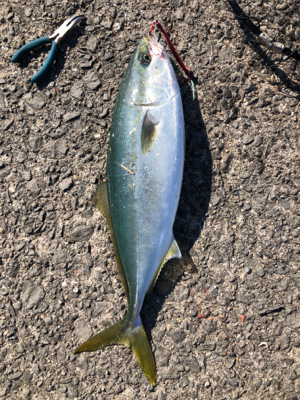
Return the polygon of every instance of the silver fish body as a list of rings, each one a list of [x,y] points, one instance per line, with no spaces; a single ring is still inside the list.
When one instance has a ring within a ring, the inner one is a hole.
[[[134,68],[130,70],[133,74],[127,74],[123,82],[125,90],[121,90],[114,113],[109,146],[107,171],[109,200],[113,227],[124,273],[129,287],[130,299],[130,307],[134,308],[135,318],[139,315],[145,295],[155,279],[159,267],[173,239],[172,231],[180,194],[182,179],[184,159],[184,125],[182,104],[180,91],[174,71],[168,58],[168,70],[164,81],[158,73],[155,79],[151,77],[150,88],[144,99],[136,95],[136,88],[140,83]],[[153,122],[156,136],[152,148],[143,155],[142,140],[143,124],[146,118]],[[163,86],[163,90],[170,88],[172,94],[157,96],[153,88]],[[128,81],[132,82],[132,92],[130,93],[127,85]],[[164,52],[162,57],[168,57]],[[133,61],[138,62],[138,56]]]
[[[158,43],[154,35],[145,35],[131,59],[122,82],[114,112],[108,152],[106,189],[99,188],[99,194],[95,196],[95,202],[108,219],[115,248],[120,275],[128,297],[129,311],[124,320],[93,338],[76,351],[85,351],[94,350],[107,344],[122,343],[131,346],[141,366],[151,383],[155,382],[155,368],[149,344],[144,343],[146,338],[140,317],[140,313],[146,293],[152,288],[163,265],[167,259],[182,256],[173,235],[173,226],[178,205],[182,181],[184,160],[184,120],[180,89],[170,60],[162,45]],[[107,343],[107,337],[115,334],[116,338]],[[139,335],[143,337],[143,344],[137,343]],[[118,325],[113,332],[107,332]]]

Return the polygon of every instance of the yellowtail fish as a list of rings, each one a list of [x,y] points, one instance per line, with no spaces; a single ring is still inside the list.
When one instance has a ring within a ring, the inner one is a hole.
[[[173,226],[178,205],[182,182],[184,159],[184,122],[181,96],[179,86],[170,60],[164,48],[158,41],[154,34],[146,34],[139,44],[127,68],[121,85],[114,112],[110,136],[107,165],[107,181],[101,184],[93,197],[93,201],[106,218],[109,226],[114,247],[119,274],[127,296],[129,308],[125,318],[79,346],[75,352],[92,351],[108,345],[121,344],[131,347],[139,364],[152,385],[155,385],[156,375],[154,358],[140,316],[145,296],[153,287],[164,264],[168,259],[182,256],[173,235]]]

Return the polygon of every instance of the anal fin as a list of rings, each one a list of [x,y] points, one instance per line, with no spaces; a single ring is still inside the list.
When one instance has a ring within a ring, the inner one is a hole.
[[[124,288],[127,296],[127,300],[129,300],[129,294],[128,287],[125,276],[123,270],[115,238],[111,217],[108,195],[108,186],[107,182],[101,183],[92,197],[92,201],[104,216],[106,220],[109,227],[113,244],[119,274]]]
[[[181,258],[182,256],[178,245],[174,237],[173,237],[166,253],[161,262],[154,279],[147,293],[148,294],[153,288],[161,271],[161,270],[164,265],[169,259],[176,258]]]

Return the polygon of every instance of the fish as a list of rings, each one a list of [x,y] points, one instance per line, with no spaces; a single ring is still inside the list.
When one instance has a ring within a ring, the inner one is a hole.
[[[156,373],[154,357],[141,320],[140,314],[145,297],[152,289],[164,264],[171,258],[181,258],[181,252],[173,234],[173,226],[178,206],[182,183],[184,162],[185,144],[184,118],[180,88],[171,62],[166,51],[155,35],[146,33],[139,43],[128,65],[122,81],[113,114],[107,158],[106,180],[99,186],[92,199],[94,203],[104,216],[108,224],[114,248],[118,271],[128,300],[128,312],[122,320],[88,340],[76,349],[74,353],[94,351],[108,345],[121,344],[131,348],[141,368],[151,384],[155,385]]]

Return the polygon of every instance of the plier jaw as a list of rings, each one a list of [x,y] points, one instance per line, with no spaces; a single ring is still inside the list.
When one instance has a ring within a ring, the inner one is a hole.
[[[59,44],[62,39],[81,21],[86,18],[82,15],[74,15],[72,16],[66,20],[64,22],[61,26],[57,28],[53,34],[49,36],[50,39],[58,44]]]

